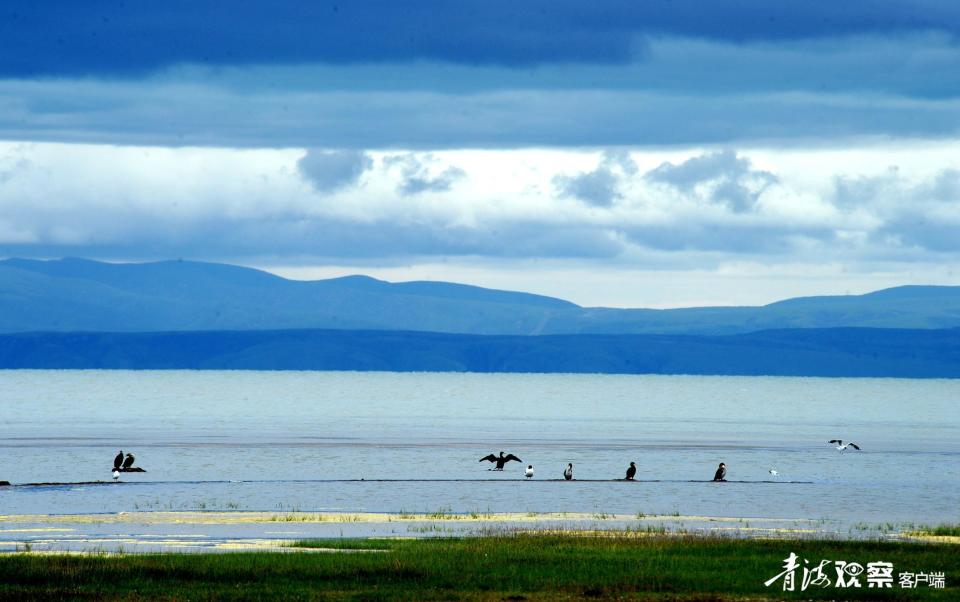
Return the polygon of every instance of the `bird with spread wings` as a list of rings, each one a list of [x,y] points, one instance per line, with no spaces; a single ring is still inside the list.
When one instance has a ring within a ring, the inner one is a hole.
[[[516,461],[521,462],[520,458],[512,454],[505,455],[503,451],[501,451],[499,457],[491,453],[491,454],[480,459],[479,462],[488,461],[496,464],[495,468],[489,470],[493,470],[502,471],[506,463],[510,461]]]

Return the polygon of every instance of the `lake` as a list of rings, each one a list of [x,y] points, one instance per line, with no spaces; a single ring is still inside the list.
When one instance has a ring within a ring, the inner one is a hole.
[[[669,514],[826,520],[845,527],[860,522],[960,523],[960,380],[936,380],[512,374],[199,371],[0,371],[0,479],[15,483],[109,481],[113,457],[120,450],[133,452],[146,473],[122,475],[122,486],[9,487],[0,489],[0,514],[62,514],[176,510],[406,512],[583,512]],[[502,450],[521,457],[500,474],[478,458]],[[863,451],[839,453],[826,440],[836,438],[857,442]],[[638,463],[637,483],[606,481],[622,478],[630,460]],[[727,463],[729,483],[708,483],[720,461]],[[568,461],[574,464],[574,483],[557,481]],[[520,482],[527,463],[536,467],[533,482]]]

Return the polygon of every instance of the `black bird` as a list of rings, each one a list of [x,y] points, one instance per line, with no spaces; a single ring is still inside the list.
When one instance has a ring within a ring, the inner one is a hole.
[[[493,454],[487,456],[480,459],[479,462],[488,461],[496,464],[494,470],[502,471],[506,463],[510,461],[521,461],[521,459],[512,454],[503,455],[505,454],[502,450],[499,457]]]
[[[122,465],[122,469],[127,469],[131,468],[134,462],[135,458],[131,453],[127,453]]]
[[[630,462],[630,466],[628,468],[626,472],[626,480],[634,480],[637,470],[634,462]]]
[[[568,463],[568,465],[563,474],[565,480],[572,480],[573,478],[573,468],[572,463]]]
[[[712,481],[726,481],[725,476],[726,478],[726,468],[724,463],[720,463],[718,468]]]
[[[121,449],[120,451],[116,457],[115,457],[113,465],[114,470],[118,470],[120,468],[124,458],[124,455]]]

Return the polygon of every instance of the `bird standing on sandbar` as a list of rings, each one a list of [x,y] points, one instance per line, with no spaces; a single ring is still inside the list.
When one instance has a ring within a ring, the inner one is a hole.
[[[124,454],[121,449],[117,455],[114,460],[113,467],[114,471],[116,471],[120,468],[124,458]]]
[[[514,460],[519,462],[522,460],[513,454],[505,455],[502,450],[499,457],[493,454],[490,454],[480,459],[479,462],[489,461],[496,464],[495,468],[489,470],[502,471],[506,463]]]
[[[534,475],[534,469],[532,465],[528,465],[526,469],[524,474],[526,478],[531,479]]]
[[[135,458],[132,453],[127,453],[122,465],[122,469],[126,470],[132,467],[135,460]]]
[[[830,440],[829,443],[836,443],[837,445],[836,449],[841,453],[845,452],[848,447],[852,447],[854,449],[859,451],[860,447],[854,443],[850,443],[844,444],[842,440],[837,439],[835,440]]]
[[[726,482],[726,468],[724,463],[720,463],[718,468],[714,476],[713,481],[718,482]]]
[[[626,472],[625,480],[634,480],[637,470],[634,462],[630,462],[630,464]]]
[[[573,467],[572,463],[568,463],[568,465],[564,471],[563,474],[565,480],[572,480],[573,478]]]

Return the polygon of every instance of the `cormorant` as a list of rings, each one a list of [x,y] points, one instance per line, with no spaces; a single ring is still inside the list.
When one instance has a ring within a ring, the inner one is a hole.
[[[122,465],[122,469],[127,469],[131,468],[134,462],[135,458],[131,453],[127,453]]]
[[[630,466],[628,468],[626,472],[626,480],[634,480],[637,470],[634,462],[630,462]]]
[[[117,455],[114,460],[114,465],[113,463],[114,470],[116,470],[120,468],[124,458],[124,455],[121,449],[120,451]]]
[[[573,476],[573,467],[572,463],[568,463],[568,465],[563,474],[565,480],[572,480]]]
[[[726,478],[726,468],[724,463],[720,463],[718,468],[712,481],[726,481],[725,476]]]
[[[493,470],[502,471],[507,462],[514,460],[518,462],[522,460],[513,454],[504,455],[502,450],[498,458],[494,453],[480,459],[479,462],[487,461],[497,464]]]
[[[850,443],[844,444],[842,440],[837,439],[835,440],[830,440],[829,443],[836,443],[837,445],[836,449],[841,453],[845,451],[848,447],[852,447],[853,449],[860,450],[860,447],[854,443]]]

